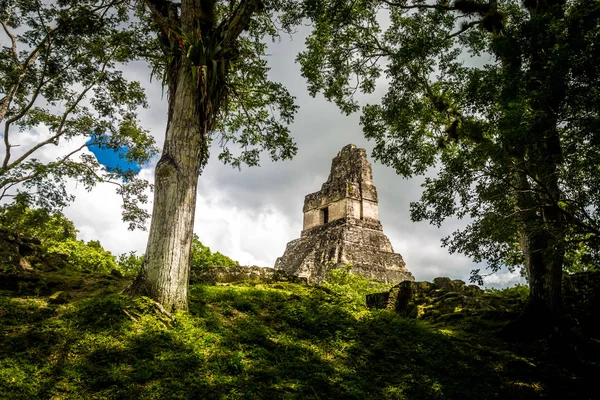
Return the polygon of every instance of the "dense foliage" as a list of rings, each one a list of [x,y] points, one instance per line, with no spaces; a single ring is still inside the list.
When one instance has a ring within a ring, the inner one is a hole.
[[[98,241],[91,240],[86,243],[82,240],[72,239],[54,243],[50,243],[46,245],[46,254],[45,258],[48,265],[74,271],[81,271],[105,274],[111,273],[115,270],[120,270],[115,257],[111,252],[104,249]]]
[[[77,239],[77,231],[72,222],[59,212],[51,212],[45,209],[37,208],[30,208],[28,204],[22,201],[0,207],[0,228],[13,232],[25,237],[39,239],[41,243],[40,248],[31,256],[34,260],[33,269],[49,270],[80,271],[108,274],[114,270],[118,270],[123,273],[114,256],[102,247],[99,241],[91,240],[87,242]]]
[[[72,221],[68,220],[61,212],[50,212],[49,210],[40,208],[32,208],[28,202],[22,199],[12,204],[0,206],[0,226],[5,229],[19,233],[24,236],[36,238],[45,243],[58,243],[66,240],[75,239],[77,231]]]
[[[340,300],[346,300],[348,309],[360,310],[364,308],[366,295],[373,293],[388,291],[391,285],[368,279],[360,275],[351,272],[351,264],[349,264],[332,270],[322,286],[330,291],[334,294],[340,297]]]
[[[134,276],[138,273],[141,268],[143,261],[143,255],[138,256],[134,250],[129,252],[120,254],[117,259],[117,263],[124,275],[129,276]]]
[[[375,141],[374,156],[406,177],[436,171],[425,179],[421,200],[411,205],[412,218],[439,225],[449,217],[468,218],[468,225],[442,241],[452,252],[459,251],[478,261],[485,261],[492,270],[524,265],[531,288],[533,315],[555,315],[560,309],[560,285],[563,267],[575,269],[593,268],[600,253],[600,175],[596,172],[600,151],[600,73],[596,61],[600,56],[600,9],[596,0],[500,1],[470,0],[443,1],[399,0],[303,1],[298,14],[290,14],[289,19],[309,17],[315,28],[307,40],[307,50],[298,57],[312,94],[321,92],[348,114],[360,108],[353,95],[358,91],[373,93],[385,77],[385,92],[380,103],[364,106],[361,119],[366,138]]]

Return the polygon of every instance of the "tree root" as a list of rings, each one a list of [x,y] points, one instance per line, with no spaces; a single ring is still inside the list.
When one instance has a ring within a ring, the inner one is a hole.
[[[134,322],[138,321],[137,320],[137,319],[132,316],[126,309],[121,310]]]
[[[164,308],[164,306],[155,300],[145,296],[150,300],[153,306],[155,312],[167,318],[170,324],[174,324],[176,321],[175,317]],[[132,321],[137,321],[142,316],[132,311],[128,311],[124,308],[123,311]],[[131,286],[126,289],[123,293],[129,296],[135,297],[137,295],[132,293],[128,290]]]
[[[153,303],[153,304],[157,310],[158,311],[165,316],[172,322],[170,323],[175,323],[175,319],[161,304],[156,301],[151,299]]]

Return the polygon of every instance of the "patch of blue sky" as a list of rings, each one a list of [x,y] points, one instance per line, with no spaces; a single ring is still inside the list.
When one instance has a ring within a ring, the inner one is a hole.
[[[98,162],[105,167],[109,171],[120,170],[124,172],[130,172],[139,173],[142,167],[139,163],[130,161],[125,158],[128,148],[124,147],[117,149],[107,148],[98,144],[88,145],[88,148],[95,156]],[[96,139],[92,134],[87,144],[91,143]]]

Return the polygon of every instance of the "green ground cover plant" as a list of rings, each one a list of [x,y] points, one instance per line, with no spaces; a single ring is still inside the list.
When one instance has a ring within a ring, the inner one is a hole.
[[[0,399],[191,399],[477,399],[500,398],[587,398],[592,378],[598,371],[597,357],[566,345],[550,352],[547,341],[516,345],[495,339],[496,328],[507,321],[496,320],[492,326],[470,319],[447,324],[436,324],[404,318],[385,310],[371,311],[354,299],[368,288],[369,282],[341,270],[323,287],[284,283],[243,282],[220,286],[191,285],[189,313],[176,313],[174,322],[158,312],[154,302],[144,296],[134,299],[120,294],[130,279],[106,275],[73,272],[63,276],[59,289],[70,294],[66,303],[57,304],[30,286],[18,292],[4,291],[0,297]],[[55,271],[52,279],[61,280]]]

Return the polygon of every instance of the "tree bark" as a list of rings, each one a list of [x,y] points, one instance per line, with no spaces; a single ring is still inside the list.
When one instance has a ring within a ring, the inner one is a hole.
[[[162,155],[156,167],[155,174],[154,200],[152,218],[147,247],[141,271],[127,292],[136,295],[146,295],[161,303],[168,312],[180,309],[187,310],[187,299],[191,249],[192,243],[198,176],[204,160],[203,143],[204,134],[198,107],[198,94],[196,86],[192,79],[189,63],[183,62],[178,74],[176,86],[177,96],[173,97],[172,117],[168,126]]]
[[[544,212],[540,213],[530,209],[525,212],[521,219],[520,243],[524,258],[524,262],[530,289],[528,303],[519,317],[508,329],[514,331],[516,338],[538,337],[547,333],[556,326],[562,311],[562,271],[564,256],[563,238],[559,227],[547,225],[554,223],[549,221],[543,221]]]
[[[506,338],[518,340],[527,340],[543,336],[551,332],[554,327],[558,326],[562,310],[562,273],[564,258],[564,235],[560,221],[549,219],[550,215],[561,215],[545,208],[542,211],[532,203],[532,193],[521,193],[516,196],[518,205],[521,210],[520,246],[524,257],[524,262],[530,290],[528,302],[519,317],[504,329],[503,334]],[[525,175],[520,178],[525,179]]]

